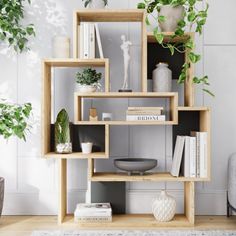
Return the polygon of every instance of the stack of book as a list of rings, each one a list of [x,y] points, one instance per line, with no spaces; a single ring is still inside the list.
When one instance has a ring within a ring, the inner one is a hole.
[[[166,119],[165,115],[162,115],[163,109],[163,107],[129,107],[127,111],[126,112],[126,120],[129,121],[165,121]]]
[[[88,222],[86,223],[93,222],[111,222],[112,220],[112,211],[110,203],[92,203],[90,204],[78,204],[74,213],[74,218],[75,222],[79,223]]]
[[[82,59],[91,59],[95,58],[95,42],[97,41],[100,57],[100,58],[104,58],[103,53],[100,35],[99,29],[97,23],[92,23],[82,22],[79,26],[79,31],[78,29],[79,34],[78,37],[79,43],[78,41],[79,51],[79,57]]]
[[[172,175],[175,176],[183,175],[184,177],[203,178],[207,178],[207,132],[197,132],[193,131],[190,136],[177,136],[174,153],[171,172]]]

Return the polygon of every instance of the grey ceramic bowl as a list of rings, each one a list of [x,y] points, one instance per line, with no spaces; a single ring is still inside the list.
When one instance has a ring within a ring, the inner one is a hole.
[[[129,172],[128,173],[128,175],[130,175],[134,173],[138,173],[141,175],[143,175],[145,171],[150,170],[156,167],[157,165],[157,160],[153,159],[139,158],[123,158],[119,159],[115,159],[114,161],[114,165],[121,170]]]

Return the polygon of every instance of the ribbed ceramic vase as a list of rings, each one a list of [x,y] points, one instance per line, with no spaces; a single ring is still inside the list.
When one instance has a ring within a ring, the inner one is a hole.
[[[176,202],[174,198],[166,193],[166,191],[162,190],[160,195],[153,201],[152,210],[153,214],[157,221],[163,222],[167,222],[172,220],[175,214],[176,210]]]
[[[153,84],[153,91],[156,92],[171,92],[172,90],[172,71],[168,68],[168,64],[166,63],[157,63],[155,71],[154,69],[152,74]]]

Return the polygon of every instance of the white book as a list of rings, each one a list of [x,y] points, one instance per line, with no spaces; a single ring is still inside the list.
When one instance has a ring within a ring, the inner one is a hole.
[[[190,137],[190,177],[196,177],[196,137]]]
[[[88,40],[89,36],[88,38],[89,32],[89,28],[88,23],[84,23],[84,35],[83,40],[84,48],[84,52],[83,59],[88,59],[89,55],[89,38]]]
[[[102,47],[100,34],[98,25],[99,24],[95,23],[95,28],[97,43],[99,51],[99,55],[101,59],[102,58],[103,60],[104,56]]]
[[[78,205],[77,203],[76,210],[86,212],[103,212],[105,211],[110,212],[112,211],[110,203],[87,203],[89,204],[85,203],[79,203]]]
[[[185,139],[184,155],[184,176],[186,177],[190,177],[190,137],[188,136],[186,136]]]
[[[110,217],[74,217],[74,221],[77,223],[89,223],[104,222],[111,222],[112,220],[112,216],[108,216]]]
[[[177,136],[175,147],[173,158],[171,172],[172,175],[177,177],[179,176],[181,161],[182,159],[184,146],[185,138],[184,136]]]
[[[166,120],[165,115],[126,115],[126,120],[129,121],[164,121]]]
[[[82,23],[78,26],[79,28],[78,33],[79,31],[79,38],[78,36],[79,42],[79,56],[82,60],[84,57],[84,46],[83,42],[84,36],[84,24]]]
[[[128,107],[129,112],[130,111],[134,110],[135,111],[139,111],[152,110],[152,111],[159,110],[157,111],[161,110],[161,111],[165,108],[161,107]]]
[[[90,41],[89,45],[90,43],[89,48],[89,58],[91,58],[91,59],[95,58],[95,28],[94,23],[90,23],[89,28],[90,28],[89,35],[89,43]]]
[[[207,176],[207,133],[205,132],[200,132],[200,178],[206,178]]]

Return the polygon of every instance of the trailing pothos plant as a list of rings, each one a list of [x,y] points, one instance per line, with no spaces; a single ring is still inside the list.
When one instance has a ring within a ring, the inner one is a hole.
[[[7,42],[8,45],[13,47],[15,51],[20,52],[21,52],[30,48],[27,47],[27,42],[29,41],[29,37],[31,36],[35,36],[35,31],[34,26],[33,24],[29,24],[25,26],[21,24],[22,19],[23,21],[24,15],[24,5],[25,0],[0,0],[0,40],[3,41]],[[30,5],[30,0],[27,0]]]
[[[93,1],[95,0],[81,0],[84,2],[84,6],[85,8]],[[104,4],[104,6],[107,6],[108,4],[108,0],[103,0]]]
[[[201,59],[201,55],[194,53],[195,45],[193,40],[190,35],[183,44],[177,42],[173,43],[175,40],[172,39],[183,36],[187,32],[195,32],[200,35],[202,34],[203,26],[205,25],[208,14],[208,10],[209,6],[207,2],[203,0],[143,0],[143,2],[138,3],[138,9],[146,9],[147,13],[146,24],[150,26],[149,16],[154,17],[155,21],[164,22],[166,17],[159,14],[161,6],[170,5],[174,7],[183,6],[185,10],[183,17],[178,23],[178,25],[175,31],[171,36],[169,41],[164,40],[164,33],[162,33],[158,24],[154,27],[153,32],[155,38],[158,43],[162,45],[163,48],[169,49],[172,55],[177,51],[181,53],[186,53],[187,58],[188,60],[183,64],[181,72],[178,79],[178,83],[181,84],[187,79],[187,72],[190,67],[191,63],[198,63]],[[197,77],[192,78],[195,84],[202,84],[208,86],[210,85],[207,74],[201,78]],[[204,9],[199,10],[197,6],[200,2],[205,5]],[[206,87],[202,90],[213,96],[215,95],[209,90]],[[157,12],[157,17],[153,14]]]
[[[29,131],[30,127],[29,120],[32,109],[32,107],[30,103],[26,103],[22,105],[8,103],[1,99],[0,104],[0,136],[3,136],[3,138],[7,139],[11,137],[11,136],[15,136],[21,139],[26,140],[26,132]]]

